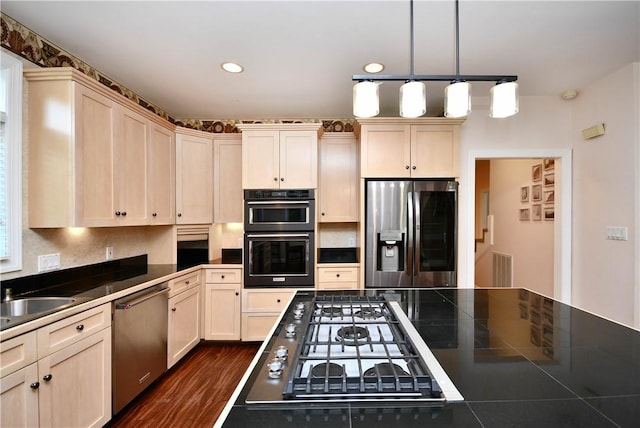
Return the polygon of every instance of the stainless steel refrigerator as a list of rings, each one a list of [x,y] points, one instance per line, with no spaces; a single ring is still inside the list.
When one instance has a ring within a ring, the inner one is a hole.
[[[366,259],[365,288],[423,287],[456,287],[457,250],[457,196],[458,182],[451,180],[366,180]]]

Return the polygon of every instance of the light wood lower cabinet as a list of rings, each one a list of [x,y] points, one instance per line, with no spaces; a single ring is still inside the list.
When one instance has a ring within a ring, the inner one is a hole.
[[[195,286],[170,298],[168,302],[168,322],[167,353],[167,368],[170,368],[199,343],[200,337],[200,286]]]
[[[318,271],[316,288],[319,290],[343,290],[348,289],[352,290],[359,289],[358,275],[359,269],[359,264],[324,264],[318,267]]]
[[[0,426],[5,427],[37,427],[39,423],[38,400],[38,389],[30,386],[38,381],[38,371],[37,362],[30,365],[0,379]]]
[[[167,349],[167,368],[169,369],[200,342],[201,306],[201,284],[202,270],[198,270],[173,279],[169,281],[168,320]]]
[[[242,299],[242,341],[262,341],[266,339],[267,334],[272,328],[275,322],[296,291],[295,289],[244,289]]]
[[[205,289],[204,334],[205,340],[240,340],[241,334],[241,301],[242,279],[242,269],[224,268],[214,268],[205,270],[205,278],[206,282]]]
[[[106,304],[70,317],[4,342],[0,346],[2,358],[0,362],[3,376],[0,380],[0,420],[3,427],[18,426],[23,427],[101,427],[111,419],[111,345],[110,304]]]

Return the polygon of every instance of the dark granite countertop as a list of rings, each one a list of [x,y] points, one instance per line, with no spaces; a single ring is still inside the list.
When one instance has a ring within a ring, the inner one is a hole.
[[[367,290],[367,294],[383,293],[394,294],[427,344],[464,397],[464,402],[439,404],[347,403],[332,406],[320,404],[287,404],[277,407],[245,406],[244,399],[256,373],[251,374],[225,419],[215,426],[246,427],[258,423],[263,428],[278,427],[483,427],[637,427],[640,420],[640,332],[523,289],[416,289],[412,290],[379,291]],[[261,368],[269,354],[265,352],[258,363]]]

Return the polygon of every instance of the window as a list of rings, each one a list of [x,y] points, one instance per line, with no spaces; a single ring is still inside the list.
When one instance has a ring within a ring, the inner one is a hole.
[[[22,211],[21,188],[22,170],[21,166],[22,126],[22,62],[7,54],[0,51],[0,269],[3,273],[22,269]]]

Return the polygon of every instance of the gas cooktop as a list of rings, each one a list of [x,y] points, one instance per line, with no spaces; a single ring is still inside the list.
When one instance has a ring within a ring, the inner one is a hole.
[[[448,401],[462,401],[462,397],[400,307],[396,302],[390,302],[381,297],[353,296],[297,296],[286,313],[262,362],[262,366],[246,400],[248,404],[271,404],[292,402],[397,400]]]

